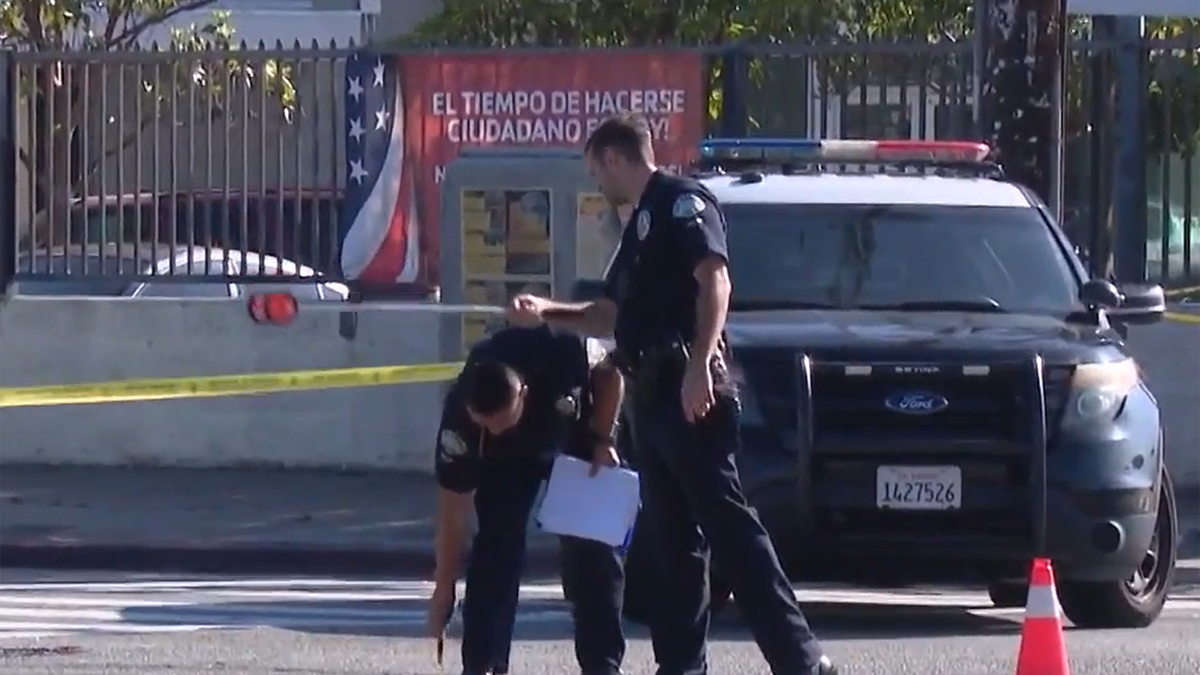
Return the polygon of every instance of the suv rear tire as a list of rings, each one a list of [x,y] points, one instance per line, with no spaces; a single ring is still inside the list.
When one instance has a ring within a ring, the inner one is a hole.
[[[1162,475],[1155,532],[1141,566],[1127,580],[1106,582],[1078,582],[1064,581],[1059,586],[1059,598],[1065,614],[1075,626],[1083,628],[1140,628],[1150,626],[1161,614],[1172,584],[1177,554],[1178,534],[1178,517],[1173,486],[1169,475],[1164,467]]]

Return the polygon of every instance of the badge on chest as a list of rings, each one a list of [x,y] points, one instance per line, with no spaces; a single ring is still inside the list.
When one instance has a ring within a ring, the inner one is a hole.
[[[572,418],[577,417],[579,413],[580,397],[581,390],[577,388],[571,393],[560,397],[555,404],[555,408],[558,414],[565,418]]]
[[[638,213],[636,221],[636,231],[639,241],[645,239],[649,232],[651,221],[651,217],[648,211],[643,210]]]

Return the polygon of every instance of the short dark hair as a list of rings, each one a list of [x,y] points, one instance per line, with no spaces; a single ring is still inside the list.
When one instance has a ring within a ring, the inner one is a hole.
[[[623,114],[607,118],[594,129],[587,140],[584,149],[586,155],[597,156],[609,148],[631,162],[646,161],[653,159],[652,138],[648,122],[643,117],[630,114]]]
[[[511,405],[516,397],[522,385],[521,377],[510,367],[503,363],[491,361],[482,361],[471,365],[464,372],[460,381],[462,388],[465,404],[470,411],[482,415],[490,415]]]

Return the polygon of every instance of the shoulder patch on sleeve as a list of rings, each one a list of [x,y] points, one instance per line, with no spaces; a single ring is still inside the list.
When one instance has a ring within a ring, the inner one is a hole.
[[[445,458],[451,459],[463,456],[467,453],[467,446],[461,436],[450,430],[443,430],[439,437],[440,454]]]
[[[694,194],[686,194],[680,196],[675,202],[672,209],[672,214],[674,218],[689,219],[698,216],[706,207],[704,200],[700,197]]]

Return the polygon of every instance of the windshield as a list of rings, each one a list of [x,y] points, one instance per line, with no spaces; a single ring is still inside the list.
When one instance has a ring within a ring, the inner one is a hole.
[[[1003,207],[826,205],[816,204],[726,204],[724,210],[727,218],[734,304],[745,308],[781,306],[969,310],[1050,313],[1067,313],[1077,309],[1078,281],[1068,260],[1036,209]]]

